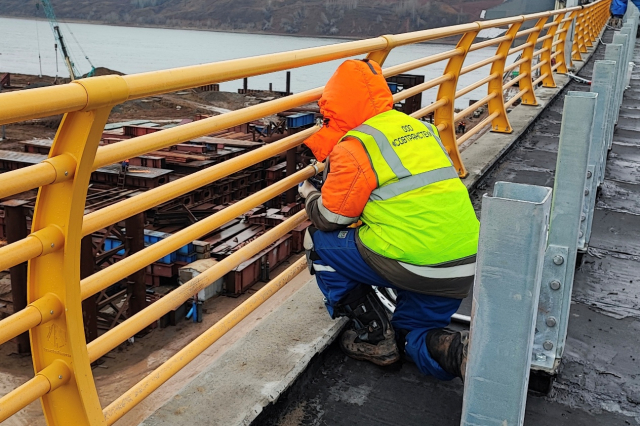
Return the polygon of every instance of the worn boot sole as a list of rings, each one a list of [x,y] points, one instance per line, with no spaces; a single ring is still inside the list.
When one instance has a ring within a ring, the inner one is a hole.
[[[465,382],[468,347],[469,341],[469,331],[454,332],[448,329],[434,329],[427,332],[426,345],[430,355],[440,366],[444,371],[454,376],[459,377]]]
[[[466,371],[468,351],[469,341],[469,332],[464,330],[461,334],[461,343],[463,346],[463,354],[460,368],[461,378],[463,382],[465,382],[466,376]]]
[[[400,357],[399,351],[395,342],[393,335],[375,345],[365,342],[355,342],[358,337],[354,330],[346,330],[342,335],[339,342],[341,348],[346,355],[354,359],[368,361],[380,366],[387,366],[399,361]]]

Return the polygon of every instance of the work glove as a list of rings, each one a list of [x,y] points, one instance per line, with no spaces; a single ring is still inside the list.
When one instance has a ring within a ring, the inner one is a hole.
[[[308,195],[315,191],[318,191],[314,185],[312,184],[307,180],[305,180],[305,181],[299,184],[298,190],[301,197],[307,199]]]

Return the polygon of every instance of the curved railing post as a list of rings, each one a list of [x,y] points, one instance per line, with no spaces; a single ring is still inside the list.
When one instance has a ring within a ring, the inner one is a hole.
[[[533,55],[539,35],[543,29],[549,17],[543,17],[537,21],[534,27],[537,30],[528,35],[527,41],[526,43],[530,45],[522,52],[522,58],[526,60],[520,65],[520,74],[525,74],[528,76],[521,80],[520,85],[521,90],[527,90],[523,94],[521,103],[524,105],[536,106],[538,103],[534,90],[533,83],[534,77],[532,71],[532,67]]]
[[[83,217],[88,186],[95,154],[112,106],[127,99],[128,88],[121,76],[106,76],[74,81],[86,90],[88,102],[84,110],[66,114],[58,130],[49,157],[62,156],[68,158],[69,169],[59,172],[65,175],[73,174],[73,180],[44,186],[39,190],[32,226],[33,232],[52,226],[57,227],[64,236],[64,248],[29,261],[28,292],[28,301],[32,302],[50,293],[57,295],[64,307],[63,315],[31,330],[32,357],[36,372],[48,371],[56,363],[59,376],[54,378],[49,392],[41,398],[45,418],[50,425],[105,425],[90,366],[84,332],[80,287],[80,249]],[[59,387],[54,382],[59,380],[67,383]]]
[[[380,36],[387,41],[387,46],[385,49],[369,53],[367,56],[367,59],[372,60],[379,64],[381,66],[383,65],[392,49],[395,47],[394,39],[393,35],[384,35]]]
[[[539,69],[542,75],[547,75],[542,82],[544,87],[551,88],[555,88],[556,84],[553,75],[552,53],[555,36],[560,26],[561,22],[564,17],[564,14],[560,14],[555,17],[552,26],[549,27],[546,34],[548,37],[543,43],[542,47],[543,51],[540,58],[541,61],[545,62],[543,66]],[[553,57],[558,58],[560,54]]]
[[[594,7],[588,5],[586,10],[585,27],[585,35],[584,44],[585,52],[588,47],[593,47],[593,42],[595,39],[595,32],[593,28]]]
[[[436,102],[445,100],[447,102],[436,110],[434,114],[435,125],[440,128],[440,136],[443,144],[447,151],[460,177],[466,177],[468,174],[460,157],[460,153],[457,145],[454,120],[455,108],[455,97],[459,76],[465,60],[471,46],[479,31],[479,27],[478,30],[465,33],[459,41],[456,47],[460,54],[449,59],[449,60],[442,75],[451,75],[451,79],[441,84],[438,91]],[[446,127],[440,127],[441,123]]]
[[[488,111],[489,115],[498,112],[499,116],[492,121],[491,126],[493,132],[511,133],[512,131],[504,103],[503,77],[505,72],[505,66],[509,51],[523,22],[518,22],[511,25],[505,35],[509,38],[498,45],[496,52],[501,58],[493,63],[491,68],[490,75],[498,74],[502,77],[490,81],[488,85],[488,95],[496,94],[488,103]]]
[[[569,46],[569,52],[567,52],[567,40],[570,29],[571,31],[572,22],[574,22],[578,13],[577,11],[573,11],[566,19],[561,28],[561,32],[558,38],[558,43],[556,51],[562,52],[557,56],[558,65],[557,72],[563,74],[567,74],[570,64],[566,63],[571,60],[572,56],[572,47],[574,46]]]
[[[583,7],[583,9],[578,15],[576,19],[575,33],[574,38],[574,42],[572,50],[572,60],[578,61],[582,61],[582,57],[581,53],[586,52],[586,48],[584,44],[585,32],[585,26],[586,12]]]

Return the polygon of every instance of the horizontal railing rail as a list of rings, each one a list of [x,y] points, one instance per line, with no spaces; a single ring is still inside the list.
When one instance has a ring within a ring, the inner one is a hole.
[[[513,132],[507,113],[514,104],[537,105],[536,86],[555,87],[554,72],[565,73],[571,65],[567,59],[581,60],[588,47],[592,46],[606,23],[610,0],[603,0],[584,6],[357,41],[149,73],[81,79],[64,85],[0,94],[0,125],[64,114],[48,158],[41,163],[0,174],[0,199],[39,188],[30,235],[0,249],[0,271],[28,262],[28,307],[0,322],[0,345],[29,330],[36,376],[0,399],[0,422],[40,397],[48,424],[111,425],[305,268],[302,259],[103,410],[100,404],[90,364],[292,230],[307,218],[304,211],[290,217],[196,277],[87,344],[83,327],[82,302],[158,260],[284,192],[323,170],[323,165],[308,166],[157,243],[81,279],[79,264],[82,238],[297,147],[320,128],[314,126],[221,163],[84,215],[91,172],[100,168],[317,101],[324,91],[321,87],[105,146],[99,144],[112,107],[126,101],[363,55],[383,65],[393,48],[458,36],[456,47],[444,52],[383,68],[385,78],[436,64],[444,64],[442,75],[393,95],[396,103],[430,90],[438,91],[434,102],[410,114],[421,120],[430,115],[461,178],[467,175],[459,149],[482,131]],[[456,123],[483,106],[487,113],[476,126],[458,137]],[[487,94],[463,109],[456,110],[456,100],[486,86]],[[489,40],[476,41],[479,31],[490,28],[504,28],[504,34]],[[460,77],[472,73],[483,76],[459,88]],[[487,52],[481,60],[466,64],[470,52]],[[572,47],[566,41],[575,22],[575,36]],[[532,27],[520,29],[527,22]]]

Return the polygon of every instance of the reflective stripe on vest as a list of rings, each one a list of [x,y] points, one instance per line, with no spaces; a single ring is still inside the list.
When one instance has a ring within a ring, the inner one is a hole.
[[[439,134],[438,130],[436,126],[429,123],[423,122],[423,123],[432,134],[440,146],[442,150],[446,153],[452,166],[453,166],[453,163],[450,158],[448,152],[444,146],[439,135]]]
[[[455,266],[438,268],[434,267],[413,265],[402,262],[398,262],[402,267],[415,274],[424,277],[436,279],[444,279],[457,278],[470,277],[475,275],[476,263],[464,264]]]
[[[397,154],[392,147],[387,137],[380,131],[368,125],[364,124],[353,130],[372,136],[375,141],[384,159],[398,179],[398,181],[375,189],[371,194],[369,199],[372,201],[380,201],[389,199],[402,194],[434,183],[460,177],[453,166],[437,169],[414,175],[413,175],[405,168]],[[426,123],[423,124],[435,138],[445,154],[447,153],[435,131]]]
[[[411,174],[402,163],[398,155],[392,147],[387,137],[380,131],[366,124],[364,124],[352,130],[369,135],[374,139],[384,159],[398,179],[400,179],[411,176]]]
[[[383,186],[371,192],[370,201],[379,201],[386,200],[410,191],[421,188],[428,185],[442,181],[460,177],[455,168],[452,166],[422,173],[404,178],[396,182]]]
[[[331,211],[325,207],[322,200],[322,196],[320,196],[317,201],[318,210],[323,217],[328,221],[335,224],[342,225],[349,225],[358,222],[359,216],[354,218],[340,215]]]

